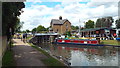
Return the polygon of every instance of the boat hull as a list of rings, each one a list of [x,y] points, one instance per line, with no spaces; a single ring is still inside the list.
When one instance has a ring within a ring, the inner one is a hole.
[[[120,38],[116,38],[117,41],[120,41]]]
[[[89,44],[77,43],[71,43],[59,42],[53,42],[56,44],[63,44],[76,45],[82,45],[95,46],[105,46],[101,44],[102,45],[98,44]]]
[[[63,39],[59,39],[55,42],[53,43],[56,44],[62,44],[75,45],[81,45],[94,46],[107,46],[120,47],[119,45],[109,45],[99,44],[99,41],[95,40],[81,40],[84,41],[95,41],[97,42],[93,44],[92,42],[92,44],[88,43],[82,43],[70,42],[67,41],[67,42]],[[79,41],[81,41],[80,39]],[[73,40],[72,39],[72,41],[73,41]],[[62,42],[63,41],[65,42]]]
[[[82,39],[57,39],[57,41],[55,42],[60,43],[64,43],[77,44],[99,44],[99,41],[98,40],[94,40]]]

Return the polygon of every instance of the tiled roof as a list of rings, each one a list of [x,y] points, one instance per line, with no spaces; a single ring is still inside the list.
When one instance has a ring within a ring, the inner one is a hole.
[[[104,28],[95,28],[85,29],[81,30],[81,32],[88,31],[93,31],[103,29],[114,29],[112,28],[102,27]]]
[[[56,19],[52,19],[51,22],[51,24],[61,24],[61,25],[66,21],[68,20],[66,19],[62,20]]]

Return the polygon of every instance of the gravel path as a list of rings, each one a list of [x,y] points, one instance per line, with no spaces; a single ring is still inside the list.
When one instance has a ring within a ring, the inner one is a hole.
[[[14,43],[15,46],[11,49],[13,49],[14,57],[16,64],[16,66],[45,66],[42,62],[41,60],[47,58],[44,54],[40,53],[39,51],[34,48],[32,48],[29,44],[25,43],[24,43],[19,39],[13,39]]]

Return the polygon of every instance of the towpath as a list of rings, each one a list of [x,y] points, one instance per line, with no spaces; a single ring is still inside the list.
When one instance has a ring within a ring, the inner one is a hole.
[[[46,56],[34,48],[29,45],[28,43],[24,43],[19,39],[13,39],[14,43],[15,46],[12,48],[14,54],[14,58],[15,60],[16,66],[44,66],[45,68],[45,64],[43,64],[41,60],[47,58]]]

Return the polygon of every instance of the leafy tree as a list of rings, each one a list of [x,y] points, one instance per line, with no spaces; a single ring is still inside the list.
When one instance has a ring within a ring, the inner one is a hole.
[[[31,31],[27,29],[26,31],[27,33]]]
[[[42,31],[46,31],[46,28],[44,26],[40,25],[36,28],[37,33],[38,32]]]
[[[74,25],[71,26],[72,30],[78,30],[80,28],[77,26],[72,26]]]
[[[95,27],[96,26],[98,28],[102,27],[103,25],[101,21],[101,19],[97,19]]]
[[[85,23],[85,28],[89,28],[87,29],[91,28],[94,28],[94,21],[90,20],[87,20],[89,21]]]
[[[20,28],[19,24],[20,26],[20,21],[18,17],[20,15],[21,15],[22,10],[21,9],[25,7],[24,3],[22,2],[3,2],[2,5],[2,23],[3,21],[2,28],[2,32],[3,30],[2,34],[3,36],[7,36],[8,40],[10,39],[12,33],[12,35],[13,35],[15,31],[18,31],[16,30]],[[11,28],[11,33],[10,31]]]
[[[51,29],[51,27],[52,26],[48,27],[46,29],[48,32],[50,27]]]
[[[71,36],[71,32],[69,31],[68,30],[65,34],[65,35],[70,37]]]
[[[36,32],[36,28],[33,28],[32,31],[32,33]]]
[[[116,23],[116,28],[120,28],[120,18],[118,20],[117,18],[115,25]]]
[[[113,22],[114,22],[114,19],[111,17],[104,17],[106,18],[101,18],[97,19],[96,24],[96,26],[97,28],[106,27],[110,28],[111,27]]]
[[[79,29],[79,26],[74,27],[77,29],[75,30]]]
[[[21,33],[25,33],[27,31],[24,30],[22,31],[21,32]]]
[[[16,27],[15,25],[15,32],[22,32],[20,30],[22,27],[24,23],[25,22],[20,22],[20,19],[18,22],[20,23],[17,23]]]

